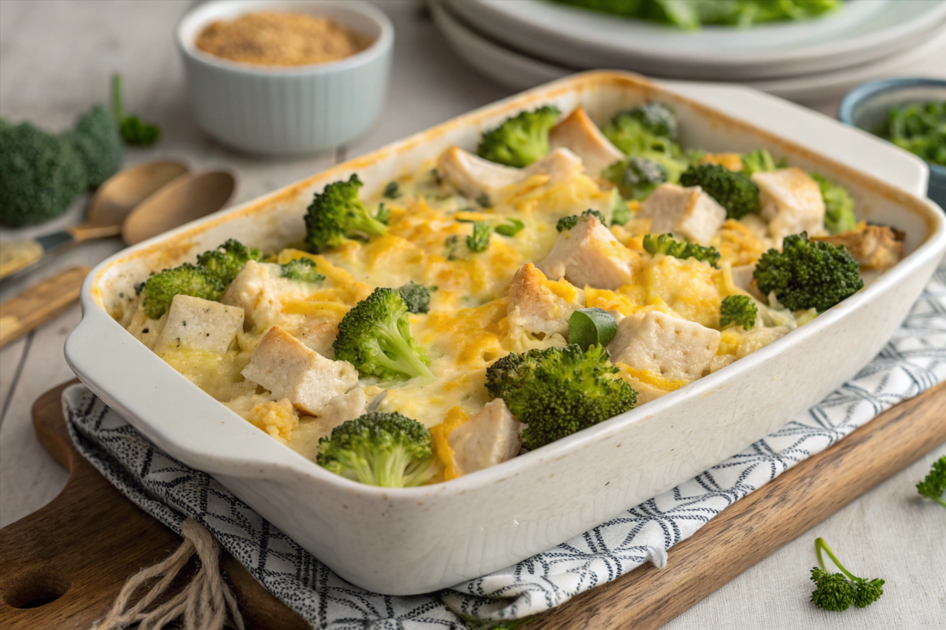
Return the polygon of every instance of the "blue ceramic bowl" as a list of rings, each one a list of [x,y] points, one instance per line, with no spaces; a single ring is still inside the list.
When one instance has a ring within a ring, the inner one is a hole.
[[[923,78],[896,78],[869,82],[856,87],[844,97],[839,108],[838,117],[844,123],[871,132],[884,122],[888,109],[913,103],[937,100],[946,100],[946,80]],[[928,163],[930,171],[928,197],[946,209],[946,166]]]

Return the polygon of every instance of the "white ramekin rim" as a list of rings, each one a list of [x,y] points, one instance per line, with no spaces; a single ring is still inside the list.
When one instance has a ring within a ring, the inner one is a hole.
[[[259,0],[215,0],[198,6],[186,13],[179,22],[175,30],[175,41],[182,55],[202,65],[222,70],[253,76],[296,76],[319,75],[340,72],[366,65],[385,55],[393,46],[394,28],[389,18],[379,9],[362,0],[292,0],[291,4],[302,6],[327,6],[358,14],[371,20],[378,26],[380,33],[367,47],[348,57],[337,60],[301,66],[265,66],[228,60],[199,50],[191,38],[185,38],[184,31],[198,31],[205,25],[218,18],[217,10],[231,6],[245,6],[248,12],[256,8],[264,8],[268,4]]]

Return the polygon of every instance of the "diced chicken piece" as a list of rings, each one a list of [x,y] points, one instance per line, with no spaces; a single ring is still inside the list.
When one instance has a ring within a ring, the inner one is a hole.
[[[242,331],[244,316],[243,309],[185,295],[176,295],[168,311],[165,325],[154,346],[154,352],[160,355],[171,350],[181,349],[220,354],[225,353],[238,332]]]
[[[287,398],[300,410],[311,415],[318,415],[322,408],[335,397],[343,394],[356,385],[358,378],[357,370],[348,362],[330,360],[311,350],[277,325],[269,330],[254,351],[250,363],[241,371],[245,378],[260,385],[271,392],[276,399]]]
[[[758,172],[752,175],[752,179],[760,189],[760,199],[762,206],[761,216],[769,222],[769,230],[776,248],[781,248],[784,237],[805,231],[811,236],[822,234],[824,230],[825,205],[819,186],[807,173],[796,167],[766,172]]]
[[[757,299],[764,302],[766,298],[759,290],[757,285],[754,281],[754,273],[756,266],[755,262],[753,264],[737,266],[731,269],[733,282],[735,286],[747,292]]]
[[[282,278],[279,265],[249,261],[228,287],[221,299],[222,303],[240,307],[244,310],[247,325],[263,330],[281,322],[281,311],[284,300],[303,299],[316,290],[311,285]]]
[[[356,387],[347,393],[336,396],[330,400],[319,411],[318,416],[322,421],[323,428],[328,433],[336,427],[348,421],[353,420],[363,415],[367,412],[369,400],[364,388]]]
[[[885,226],[865,225],[863,227],[831,236],[815,237],[811,240],[822,240],[837,245],[843,245],[859,263],[862,269],[885,270],[899,262],[903,254],[903,242],[891,228]]]
[[[163,331],[167,319],[166,314],[157,320],[149,318],[141,306],[141,300],[139,297],[139,303],[137,307],[134,311],[125,327],[132,335],[150,349],[153,350],[158,339]]]
[[[708,367],[718,348],[720,340],[720,332],[690,321],[670,316],[657,311],[629,315],[619,323],[615,337],[608,347],[613,362],[626,364],[637,370],[651,371],[668,380],[692,381],[700,378]]]
[[[568,149],[580,158],[586,173],[593,177],[597,177],[603,169],[624,158],[624,154],[611,143],[604,135],[583,109],[579,107],[566,118],[554,126],[549,135],[550,145],[553,149],[560,148]]]
[[[517,271],[509,288],[507,314],[511,329],[520,328],[534,334],[538,333],[567,335],[569,319],[572,313],[584,305],[584,292],[565,281],[552,282],[530,262]]]
[[[469,474],[509,460],[517,455],[521,446],[519,429],[520,425],[508,409],[502,399],[495,399],[484,406],[482,410],[469,420],[450,432],[447,441],[453,452],[454,461],[459,474]]]
[[[651,218],[650,230],[654,233],[672,233],[680,235],[688,240],[704,245],[709,245],[711,240],[719,231],[726,219],[726,210],[698,186],[686,188],[671,184],[662,184],[642,203],[638,218]]]
[[[633,278],[633,254],[615,238],[611,232],[593,215],[583,215],[572,229],[562,231],[558,236],[550,252],[538,267],[548,278],[554,280],[567,279],[571,284],[581,287],[588,286],[613,290],[631,282]]]
[[[566,149],[556,149],[524,169],[512,168],[489,161],[456,147],[451,147],[439,157],[438,172],[443,179],[451,184],[467,197],[474,198],[484,195],[491,197],[501,190],[536,174],[548,175],[551,181],[561,181],[570,177],[581,170],[581,159]]]

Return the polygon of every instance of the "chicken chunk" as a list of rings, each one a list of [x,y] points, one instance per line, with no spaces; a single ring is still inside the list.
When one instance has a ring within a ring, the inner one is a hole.
[[[633,253],[620,243],[606,227],[594,216],[589,214],[581,217],[572,229],[562,231],[558,236],[550,252],[544,260],[538,264],[538,268],[550,279],[555,280],[566,279],[573,285],[581,287],[585,286],[613,290],[631,282],[633,278],[634,264]]]
[[[154,346],[154,352],[160,355],[172,350],[182,349],[217,354],[225,353],[238,332],[242,331],[244,316],[243,309],[199,298],[179,294],[174,297],[163,329]]]
[[[613,362],[626,364],[637,370],[651,371],[670,381],[692,381],[700,378],[708,367],[719,346],[720,332],[689,321],[655,311],[628,316],[620,322],[615,337],[608,347]]]
[[[260,385],[271,392],[276,399],[288,398],[296,408],[311,415],[318,415],[326,404],[334,398],[343,394],[356,385],[358,380],[358,372],[350,363],[343,361],[332,361],[311,350],[301,342],[277,325],[269,330],[254,351],[250,363],[241,371],[245,378]]]
[[[584,305],[584,292],[565,281],[552,282],[530,262],[517,271],[509,288],[507,314],[511,330],[521,328],[532,334],[543,333],[547,335],[557,334],[567,335],[569,320],[572,313]]]
[[[520,425],[508,409],[502,399],[496,399],[484,405],[483,409],[466,422],[450,432],[447,441],[453,452],[454,461],[458,474],[465,475],[504,462],[516,456],[521,448]]]
[[[351,391],[334,397],[319,410],[318,416],[323,422],[323,426],[328,434],[336,427],[348,421],[353,420],[363,415],[367,412],[369,401],[366,391],[363,387],[355,387]]]
[[[654,233],[672,233],[680,235],[688,240],[704,245],[709,245],[711,240],[719,231],[726,219],[726,210],[698,186],[686,188],[671,184],[662,184],[642,203],[638,218],[651,218],[650,231]]]
[[[811,236],[822,234],[824,230],[825,205],[819,186],[807,173],[796,167],[766,172],[758,172],[752,175],[752,179],[759,188],[762,207],[761,216],[769,222],[769,230],[776,248],[781,248],[783,239],[788,236],[806,231]]]
[[[128,322],[125,326],[126,330],[150,349],[153,350],[162,332],[167,320],[167,314],[162,315],[160,319],[153,319],[148,317],[141,305],[141,298],[139,297],[137,308],[134,309]]]
[[[815,237],[811,240],[822,240],[837,245],[843,245],[859,263],[863,270],[886,270],[899,262],[903,254],[903,240],[890,228],[885,226],[863,225],[857,229],[830,236]]]
[[[438,172],[441,177],[455,187],[464,195],[470,198],[474,198],[484,195],[492,197],[500,191],[533,175],[540,174],[548,175],[551,181],[563,181],[581,170],[581,159],[566,149],[556,149],[524,169],[513,168],[491,162],[457,147],[452,147],[441,155],[438,165]]]
[[[310,284],[282,278],[279,265],[249,261],[228,287],[221,299],[222,303],[240,307],[244,310],[246,324],[260,330],[264,330],[274,325],[282,323],[281,311],[284,301],[305,298],[315,290]]]
[[[579,107],[566,118],[553,127],[549,134],[550,145],[553,149],[560,148],[568,149],[580,158],[585,172],[592,177],[597,177],[603,169],[624,158],[624,154],[607,139],[583,109]]]

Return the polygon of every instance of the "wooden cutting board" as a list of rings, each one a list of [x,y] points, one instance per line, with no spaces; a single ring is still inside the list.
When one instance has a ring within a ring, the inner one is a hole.
[[[580,595],[529,623],[528,630],[579,630],[656,629],[871,488],[946,441],[946,383],[889,410],[832,447],[804,461],[769,484],[734,504],[669,552],[669,563],[663,571],[646,564],[613,582]],[[65,489],[49,505],[0,531],[0,628],[59,629],[86,629],[106,611],[127,578],[141,568],[162,560],[182,542],[172,531],[131,503],[76,452],[67,433],[61,409],[61,392],[70,382],[45,393],[33,407],[34,424],[40,441],[71,474]],[[308,627],[302,619],[262,588],[238,562],[224,552],[223,568],[232,584],[248,627],[295,630]],[[190,567],[175,589],[187,580],[194,567]]]

